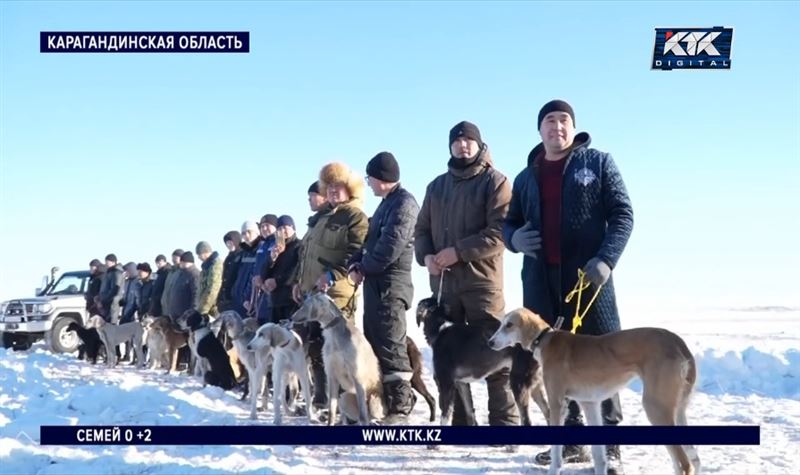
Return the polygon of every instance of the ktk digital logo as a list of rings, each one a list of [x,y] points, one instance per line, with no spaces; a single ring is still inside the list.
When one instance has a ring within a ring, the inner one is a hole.
[[[712,28],[656,28],[655,44],[652,65],[651,69],[667,70],[684,69],[717,69],[726,70],[731,68],[731,51],[733,36],[733,28],[714,27]]]

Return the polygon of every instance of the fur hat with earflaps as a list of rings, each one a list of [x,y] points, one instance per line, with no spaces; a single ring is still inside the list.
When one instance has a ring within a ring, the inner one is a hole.
[[[353,202],[358,208],[362,208],[364,196],[365,186],[364,179],[345,164],[340,162],[332,162],[325,165],[321,170],[319,176],[319,180],[320,194],[326,195],[328,186],[335,183],[343,183],[347,188]]]

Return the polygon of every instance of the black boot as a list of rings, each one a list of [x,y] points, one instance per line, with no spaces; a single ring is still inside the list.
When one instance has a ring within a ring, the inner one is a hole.
[[[407,423],[408,417],[412,410],[416,402],[416,397],[409,381],[401,380],[386,382],[383,385],[384,394],[387,402],[387,414],[382,422],[387,425],[402,425]]]
[[[608,465],[607,475],[623,475],[624,473],[621,461],[620,446],[618,445],[607,445],[606,448],[606,453]]]
[[[590,452],[585,446],[579,445],[566,445],[562,447],[562,459],[563,463],[586,463],[592,461]],[[566,426],[581,426],[585,425],[579,406],[575,401],[569,401],[568,406],[568,412],[564,424]],[[550,449],[536,455],[534,459],[537,464],[542,465],[549,465],[551,461]]]
[[[565,445],[562,449],[562,463],[585,463],[593,461],[592,460],[590,452],[584,445]],[[534,459],[536,464],[543,465],[550,465],[551,459],[550,451],[549,449],[536,455]]]

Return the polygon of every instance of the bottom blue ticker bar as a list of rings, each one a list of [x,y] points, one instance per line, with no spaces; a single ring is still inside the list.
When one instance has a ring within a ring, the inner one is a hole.
[[[623,426],[579,427],[519,426],[499,427],[495,426],[451,427],[425,426],[271,426],[267,425],[248,426],[40,426],[40,445],[440,445],[572,445],[760,445],[760,426]]]

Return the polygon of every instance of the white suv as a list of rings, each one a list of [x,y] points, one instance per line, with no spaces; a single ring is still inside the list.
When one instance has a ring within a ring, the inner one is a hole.
[[[19,350],[26,350],[37,340],[44,338],[51,350],[57,353],[68,353],[76,351],[80,342],[75,333],[66,331],[66,327],[73,321],[85,326],[88,316],[85,307],[85,296],[91,276],[89,271],[64,272],[57,280],[52,278],[46,287],[37,293],[36,297],[12,300],[0,303],[0,339],[4,348],[13,348]]]

